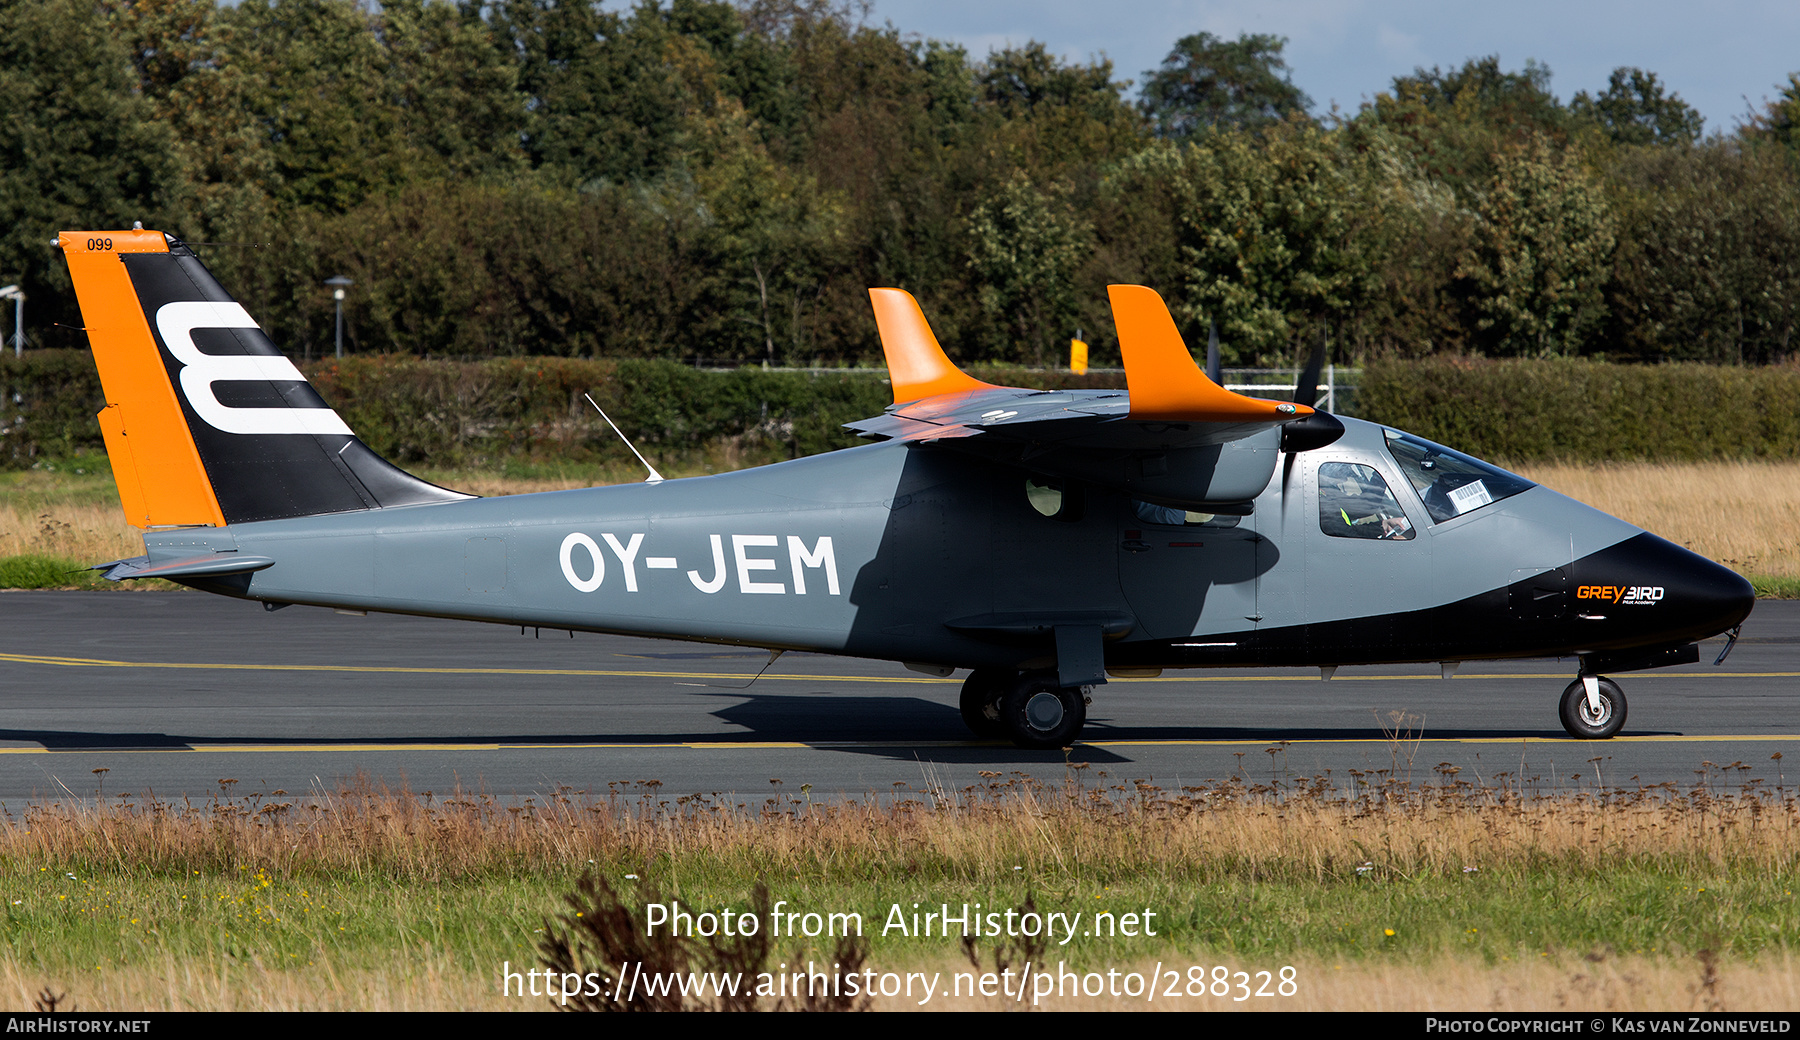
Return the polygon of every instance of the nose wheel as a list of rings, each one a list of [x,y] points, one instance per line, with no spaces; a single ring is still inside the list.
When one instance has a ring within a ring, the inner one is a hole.
[[[1627,705],[1621,688],[1607,677],[1583,676],[1570,684],[1563,693],[1560,706],[1560,717],[1566,731],[1574,738],[1587,740],[1611,738],[1621,730],[1626,719]]]

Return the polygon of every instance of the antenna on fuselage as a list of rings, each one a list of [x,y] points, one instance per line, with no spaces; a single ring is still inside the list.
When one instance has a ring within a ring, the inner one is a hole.
[[[730,685],[707,683],[678,682],[674,685],[697,687],[741,690],[748,688],[761,678],[786,651],[779,649],[768,649],[769,659],[757,673],[747,682],[740,685]]]
[[[645,481],[647,483],[660,483],[665,479],[635,447],[591,396],[585,393],[583,395],[627,446],[645,467],[649,474]]]

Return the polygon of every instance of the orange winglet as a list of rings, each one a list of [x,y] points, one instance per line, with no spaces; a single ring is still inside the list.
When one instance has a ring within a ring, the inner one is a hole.
[[[120,254],[169,251],[161,231],[134,231],[62,232],[57,239],[68,265],[107,403],[98,417],[128,523],[143,528],[167,525],[224,525],[224,518],[193,440],[138,297]]]
[[[903,290],[892,288],[870,288],[869,293],[888,366],[896,404],[939,395],[994,389],[994,385],[970,377],[955,366],[943,351],[915,299]]]
[[[1140,420],[1219,422],[1283,422],[1304,417],[1314,411],[1306,406],[1247,397],[1224,389],[1206,376],[1193,360],[1161,296],[1149,287],[1134,285],[1110,285],[1108,291],[1125,367],[1130,400],[1129,419]]]

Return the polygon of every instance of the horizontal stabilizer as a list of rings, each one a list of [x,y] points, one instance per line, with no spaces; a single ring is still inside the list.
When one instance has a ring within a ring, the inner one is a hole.
[[[258,571],[272,566],[276,561],[269,557],[231,553],[206,553],[177,559],[154,562],[146,555],[98,565],[89,569],[101,571],[104,579],[118,581],[141,578],[158,578],[169,579],[220,576]]]

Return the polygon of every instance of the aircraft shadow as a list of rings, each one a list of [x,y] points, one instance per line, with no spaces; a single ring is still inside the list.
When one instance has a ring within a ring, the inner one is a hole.
[[[693,690],[695,696],[729,700],[709,713],[729,726],[681,731],[611,731],[448,734],[424,732],[400,735],[191,734],[141,731],[111,732],[53,729],[0,729],[0,741],[37,744],[51,751],[184,750],[194,747],[239,744],[272,747],[291,745],[318,748],[423,744],[444,746],[596,744],[803,743],[846,754],[953,764],[1041,763],[1066,757],[1061,750],[1033,751],[1016,748],[1002,740],[974,740],[954,706],[914,696],[875,696],[764,694],[743,690]],[[1117,741],[1225,741],[1278,746],[1281,741],[1333,741],[1383,744],[1395,739],[1377,727],[1246,727],[1116,724],[1103,716],[1090,719],[1081,744],[1066,755],[1069,761],[1099,763],[1132,761],[1131,749],[1092,746]],[[1418,736],[1423,740],[1544,740],[1573,743],[1560,729],[1482,728],[1429,729]],[[1672,731],[1630,731],[1629,735],[1674,735]]]

